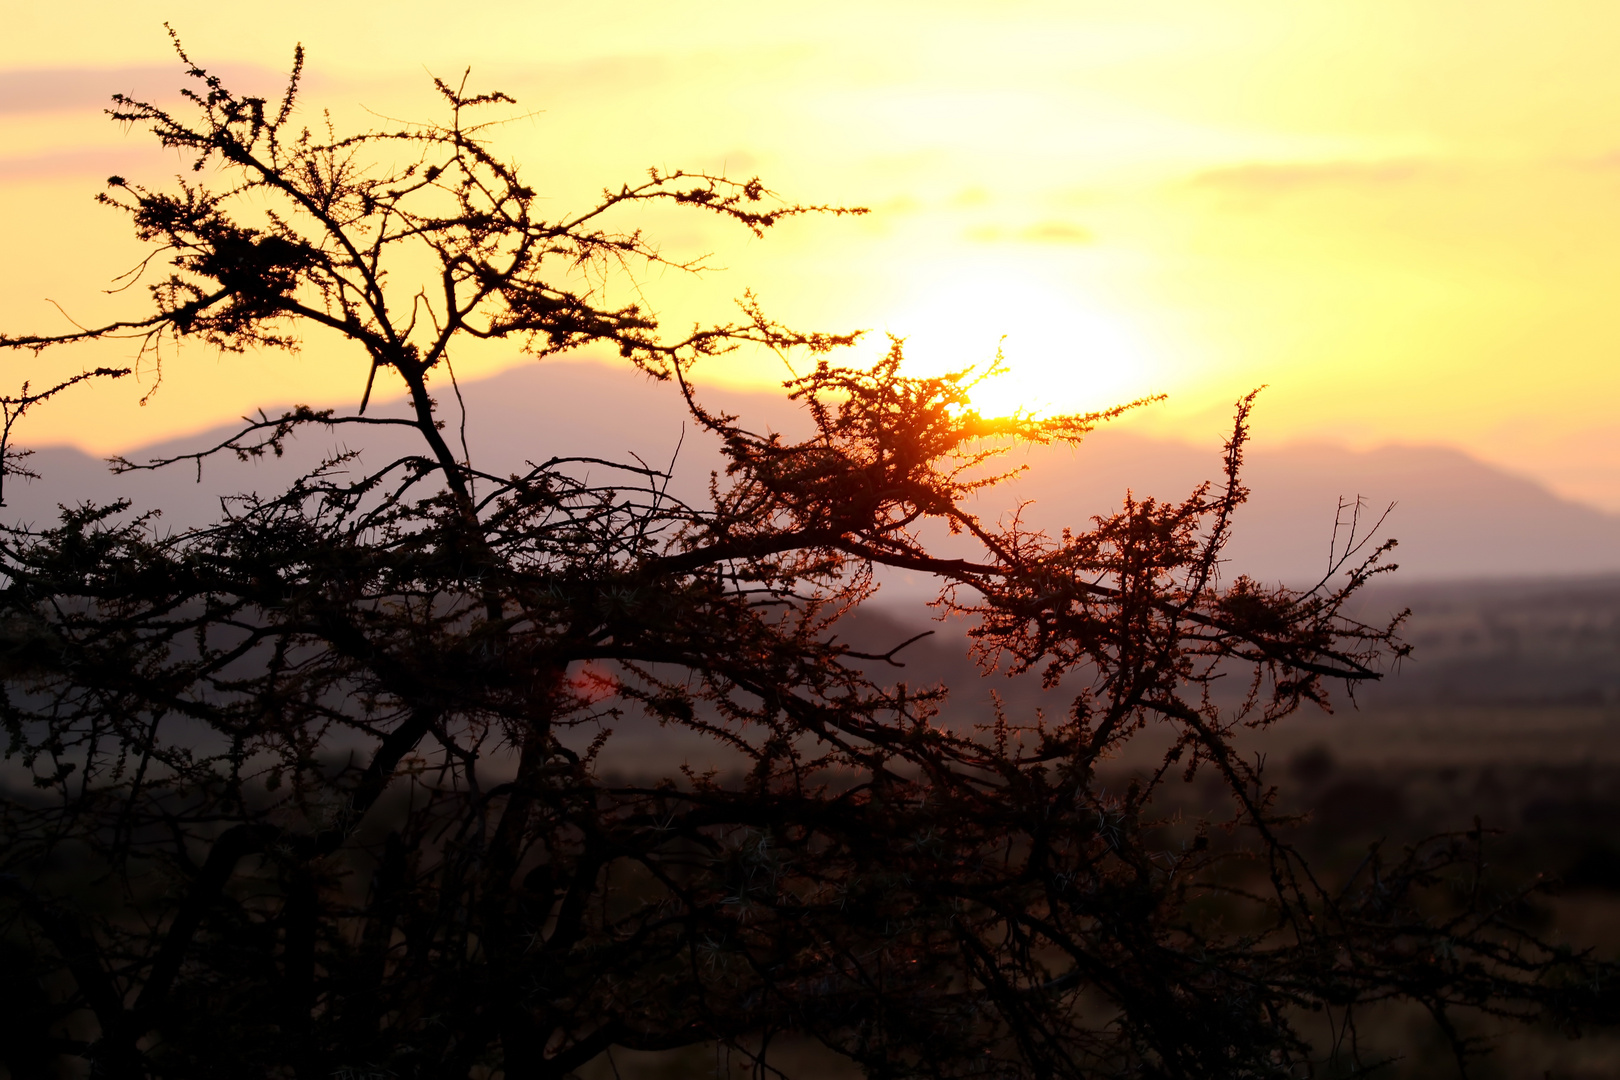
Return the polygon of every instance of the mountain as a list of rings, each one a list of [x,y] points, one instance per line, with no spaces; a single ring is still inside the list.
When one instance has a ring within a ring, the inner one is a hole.
[[[1620,517],[1561,498],[1539,485],[1445,447],[1393,446],[1362,452],[1326,445],[1268,445],[1262,427],[1249,449],[1245,474],[1252,498],[1238,513],[1225,572],[1293,583],[1312,582],[1325,571],[1339,500],[1364,500],[1363,527],[1394,503],[1379,534],[1400,540],[1395,557],[1404,583],[1620,573]],[[475,462],[486,471],[504,473],[558,454],[674,466],[673,493],[702,499],[710,470],[719,466],[717,442],[688,421],[676,389],[624,370],[594,363],[549,361],[520,367],[461,387],[471,421],[465,433]],[[361,447],[364,465],[379,465],[410,446],[408,435],[374,427],[307,431],[285,456],[242,463],[221,456],[197,470],[183,463],[155,472],[112,477],[102,463],[71,447],[42,447],[31,462],[44,479],[28,484],[12,478],[6,485],[5,521],[44,523],[54,517],[56,504],[127,497],[139,508],[160,507],[169,527],[200,522],[218,513],[220,495],[257,489],[271,491],[334,449]],[[1026,471],[981,498],[977,510],[991,520],[1026,499],[1025,523],[1052,530],[1116,508],[1128,490],[1137,497],[1182,498],[1197,482],[1219,477],[1221,446],[1199,447],[1105,427],[1078,449],[1048,447],[1017,451],[1002,460]],[[709,406],[740,415],[751,427],[803,433],[809,425],[801,410],[774,394],[715,390],[700,395]],[[223,439],[225,427],[126,452],[135,461],[187,452]],[[583,463],[576,468],[604,477],[607,466]],[[903,577],[893,581],[899,592],[909,591]]]
[[[1248,449],[1243,476],[1251,498],[1236,514],[1227,572],[1295,583],[1314,581],[1327,571],[1337,517],[1348,524],[1349,512],[1339,513],[1340,502],[1362,501],[1359,526],[1363,535],[1389,510],[1375,538],[1395,537],[1400,544],[1392,556],[1405,580],[1464,580],[1473,578],[1563,576],[1620,571],[1620,516],[1563,499],[1530,480],[1517,477],[1451,448],[1393,445],[1362,452],[1326,445],[1267,446],[1263,430]],[[1104,429],[1075,452],[1043,448],[1028,455],[1029,470],[1008,492],[1035,501],[1035,523],[1049,528],[1113,508],[1129,488],[1138,497],[1178,498],[1202,480],[1219,477],[1220,446],[1202,448]],[[1336,547],[1342,552],[1347,530],[1340,528]]]
[[[1314,581],[1325,563],[1339,499],[1360,496],[1374,509],[1395,503],[1384,532],[1399,538],[1400,573],[1378,579],[1362,595],[1358,610],[1369,621],[1412,608],[1404,636],[1416,650],[1390,678],[1357,694],[1364,711],[1290,727],[1302,739],[1332,740],[1337,754],[1375,756],[1424,736],[1449,755],[1475,745],[1496,754],[1509,736],[1534,741],[1552,716],[1600,717],[1563,740],[1583,755],[1612,735],[1606,719],[1620,700],[1620,518],[1573,502],[1451,449],[1403,446],[1356,452],[1324,445],[1269,446],[1261,429],[1247,458],[1245,475],[1253,497],[1239,512],[1226,571],[1291,582]],[[689,423],[675,388],[596,364],[547,362],[466,384],[469,448],[481,469],[499,474],[557,454],[673,466],[675,494],[700,499],[719,460],[717,443]],[[31,461],[43,479],[7,482],[5,520],[48,523],[58,504],[129,498],[137,508],[162,508],[168,528],[205,521],[219,512],[220,494],[251,490],[273,491],[332,451],[362,445],[364,465],[377,466],[414,447],[406,434],[370,428],[307,431],[282,459],[210,460],[198,471],[187,464],[114,478],[104,463],[70,447],[43,447]],[[1021,450],[1001,460],[1025,471],[978,506],[988,519],[1026,499],[1025,522],[1050,529],[1116,508],[1125,493],[1179,500],[1199,481],[1220,475],[1221,450],[1104,429],[1078,449]],[[983,677],[967,657],[961,622],[931,623],[925,582],[888,577],[879,600],[836,631],[862,651],[883,652],[921,630],[936,630],[901,653],[905,668],[883,668],[880,677],[953,688],[946,722],[981,723],[994,690],[1016,715],[1066,708],[1067,693],[1042,693],[1036,678]],[[621,740],[615,767],[635,772],[665,769],[672,755],[704,763],[714,747],[648,727]],[[706,404],[745,417],[752,427],[802,434],[809,426],[801,411],[775,394],[703,392]],[[222,428],[127,451],[135,462],[192,451],[221,441],[232,429]],[[1487,741],[1476,727],[1488,713],[1505,726]],[[1513,752],[1553,753],[1553,741]],[[601,476],[608,467],[584,462],[574,467]],[[1455,730],[1435,719],[1462,716]]]

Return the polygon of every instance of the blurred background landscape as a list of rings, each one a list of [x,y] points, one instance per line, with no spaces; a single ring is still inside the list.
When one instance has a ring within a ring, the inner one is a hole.
[[[1375,542],[1396,537],[1395,572],[1378,577],[1361,595],[1356,615],[1377,622],[1410,608],[1405,634],[1413,655],[1350,698],[1334,686],[1332,713],[1311,709],[1239,739],[1244,753],[1262,755],[1285,810],[1302,814],[1295,841],[1324,877],[1349,874],[1379,845],[1392,851],[1431,835],[1485,826],[1490,878],[1526,929],[1558,942],[1620,950],[1620,516],[1561,497],[1539,484],[1451,448],[1417,445],[1358,451],[1311,443],[1268,444],[1263,397],[1245,474],[1253,497],[1239,512],[1224,574],[1306,586],[1328,572],[1330,551],[1344,549],[1349,506],[1362,505],[1359,528]],[[460,385],[471,422],[465,433],[474,464],[498,475],[557,454],[645,462],[671,471],[670,494],[698,501],[722,462],[716,442],[685,420],[677,390],[607,364],[548,361]],[[158,529],[201,523],[220,512],[222,494],[280,490],[294,473],[346,449],[360,452],[348,469],[379,468],[406,446],[368,428],[358,435],[311,426],[280,456],[240,462],[228,456],[114,476],[103,460],[72,446],[42,447],[30,461],[42,478],[7,483],[6,520],[45,525],[63,503],[129,498],[137,508],[161,508]],[[999,460],[1018,474],[980,499],[987,517],[998,518],[1022,500],[1025,525],[1053,530],[1113,510],[1126,495],[1175,500],[1220,472],[1222,441],[1186,442],[1104,427],[1078,449],[1020,451]],[[938,620],[923,582],[895,574],[837,633],[861,650],[883,652],[924,629],[935,632],[901,651],[902,666],[874,671],[880,678],[951,689],[942,722],[969,725],[987,722],[997,697],[1015,721],[1067,708],[1066,690],[1043,691],[1036,676],[983,671],[970,660],[963,622]],[[1596,1079],[1620,1072],[1620,1044],[1606,1037],[1571,1041],[1563,1031],[1514,1032],[1480,1076]],[[624,775],[667,775],[673,763],[728,768],[708,741],[627,719],[618,722],[603,768]],[[1449,1067],[1418,1016],[1372,1012],[1367,1041],[1403,1058],[1391,1076],[1445,1075]],[[808,421],[782,394],[699,388],[701,400],[754,428],[804,435]],[[644,1079],[713,1076],[717,1061],[707,1052],[620,1058],[619,1075]],[[1166,788],[1163,811],[1220,820],[1228,810],[1223,784],[1205,775]],[[1163,735],[1149,732],[1106,768],[1105,782],[1121,787],[1156,763]],[[227,427],[125,451],[134,463],[207,447],[237,429]],[[791,1075],[837,1077],[844,1067],[807,1045],[791,1047],[779,1061]],[[597,463],[580,473],[607,482],[618,477]],[[1525,900],[1516,891],[1536,881],[1546,889]]]
[[[1409,608],[1410,657],[1378,684],[1244,738],[1305,821],[1300,841],[1329,868],[1354,865],[1376,841],[1394,844],[1483,821],[1503,883],[1543,876],[1557,888],[1523,907],[1525,925],[1554,937],[1620,950],[1620,364],[1614,285],[1620,265],[1620,6],[1390,0],[1348,5],[1033,0],[1016,4],[831,3],[810,15],[728,2],[690,9],[635,0],[607,7],[492,0],[465,18],[410,0],[390,9],[293,0],[270,11],[180,0],[166,13],[199,61],[251,92],[278,97],[294,42],[310,46],[305,118],[331,107],[341,127],[438,116],[428,73],[510,91],[521,100],[501,136],[560,215],[653,165],[760,175],[789,199],[873,207],[865,218],[795,219],[763,245],[687,218],[650,218],[671,259],[714,260],[702,280],[649,271],[610,298],[647,303],[671,328],[733,316],[729,298],[752,286],[773,315],[816,330],[873,326],[856,359],[880,355],[886,330],[909,337],[918,372],[985,362],[1001,342],[1012,370],[986,405],[1094,408],[1164,390],[1171,398],[1097,433],[1079,450],[1023,450],[1002,460],[1022,473],[981,500],[982,514],[1053,531],[1145,496],[1176,501],[1218,472],[1230,401],[1264,382],[1226,574],[1295,585],[1317,582],[1345,549],[1348,524],[1400,542],[1357,610],[1370,622]],[[160,186],[188,164],[102,115],[115,90],[171,102],[185,77],[148,6],[98,2],[15,11],[0,47],[0,227],[14,256],[0,265],[0,328],[50,331],[121,315],[136,296],[97,292],[147,253],[92,197],[112,171]],[[0,520],[47,525],[60,505],[127,498],[171,529],[211,520],[229,492],[274,491],[330,453],[359,448],[357,467],[380,467],[404,446],[374,432],[307,430],[286,457],[110,476],[101,455],[118,451],[137,461],[196,450],[228,435],[230,415],[258,405],[355,403],[365,366],[313,339],[298,357],[180,353],[133,378],[53,403],[18,433],[41,479],[7,478]],[[517,364],[507,350],[458,355],[473,464],[499,474],[559,453],[671,466],[671,494],[699,500],[718,461],[716,444],[693,430],[674,391],[590,358]],[[1012,713],[1064,708],[1064,696],[970,663],[962,624],[935,622],[926,583],[896,573],[844,633],[878,652],[927,628],[890,676],[952,689],[947,721],[977,723],[997,691]],[[803,432],[804,416],[767,387],[786,374],[773,357],[738,353],[698,372],[702,400],[759,428]],[[1596,1079],[1620,1075],[1615,1048],[1547,1032],[1513,1046],[1492,1075]],[[644,772],[712,752],[650,727],[619,731],[612,767]],[[12,383],[131,359],[125,344],[34,360]],[[1185,791],[1188,809],[1219,814],[1213,787]]]
[[[1469,771],[1475,779],[1450,783],[1460,822],[1481,811],[1506,825],[1591,826],[1595,838],[1620,824],[1620,607],[1620,516],[1557,496],[1536,483],[1442,446],[1391,446],[1363,452],[1312,444],[1268,445],[1263,433],[1251,444],[1245,474],[1253,496],[1238,514],[1224,574],[1293,585],[1311,584],[1328,571],[1330,546],[1344,549],[1349,505],[1360,499],[1362,533],[1383,516],[1372,542],[1395,537],[1394,572],[1379,576],[1362,594],[1356,614],[1373,623],[1410,608],[1405,634],[1413,655],[1350,700],[1337,688],[1332,715],[1307,712],[1255,738],[1278,765],[1309,757],[1310,789],[1328,793],[1343,778],[1409,768]],[[547,361],[460,386],[472,422],[465,433],[475,466],[500,475],[557,454],[643,461],[672,472],[671,495],[703,499],[711,471],[724,467],[715,441],[686,421],[676,388],[602,363]],[[104,461],[72,446],[42,447],[30,461],[42,479],[7,481],[5,520],[46,524],[61,504],[129,498],[137,508],[161,508],[158,529],[201,523],[220,511],[222,494],[276,489],[328,453],[359,448],[352,470],[384,465],[402,446],[368,428],[360,436],[312,426],[281,456],[241,462],[220,454],[197,469],[190,463],[114,476]],[[1021,473],[982,496],[992,521],[1024,499],[1023,524],[1054,531],[1116,508],[1125,495],[1175,500],[1220,472],[1220,441],[1197,445],[1104,428],[1079,448],[1021,450],[998,460]],[[970,662],[962,623],[938,621],[925,582],[896,573],[846,632],[880,652],[924,629],[935,634],[907,648],[891,677],[953,688],[948,716],[980,717],[995,689],[1014,711],[1054,706],[1032,679],[982,673]],[[808,421],[782,394],[699,389],[701,399],[756,428],[803,434]],[[126,452],[134,463],[209,446],[234,430],[225,428]],[[624,762],[667,760],[662,731],[619,732]],[[1418,814],[1417,804],[1363,793],[1368,821]],[[1608,881],[1620,890],[1619,853]],[[603,466],[586,465],[601,480],[615,479]]]

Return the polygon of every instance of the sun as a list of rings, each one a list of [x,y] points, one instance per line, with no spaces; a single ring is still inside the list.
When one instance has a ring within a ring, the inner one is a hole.
[[[924,377],[971,367],[986,370],[1000,351],[1006,373],[980,382],[972,391],[972,402],[983,415],[1008,415],[1018,411],[1048,415],[1099,410],[1155,393],[1159,366],[1146,339],[1129,321],[1088,301],[1086,296],[1038,281],[1001,273],[944,278],[920,290],[885,322],[888,333],[904,339],[905,373]]]

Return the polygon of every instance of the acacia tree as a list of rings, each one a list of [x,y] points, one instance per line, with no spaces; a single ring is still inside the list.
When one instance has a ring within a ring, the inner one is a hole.
[[[110,115],[191,156],[197,179],[158,189],[113,176],[101,201],[126,213],[168,268],[130,319],[62,334],[4,337],[18,354],[125,335],[151,360],[185,339],[270,359],[314,326],[333,333],[369,375],[359,408],[268,416],[187,459],[278,452],[304,428],[405,428],[419,449],[380,465],[338,455],[282,491],[239,498],[208,526],[161,533],[136,507],[76,506],[50,527],[3,534],[4,713],[15,784],[5,798],[0,904],[19,987],[0,1051],[16,1076],[76,1059],[101,1076],[334,1075],[564,1077],[617,1047],[652,1050],[719,1042],[766,1069],[774,1035],[819,1039],[875,1076],[1280,1076],[1356,1067],[1352,1046],[1314,1041],[1313,1009],[1350,1031],[1357,1006],[1399,998],[1421,1003],[1463,1056],[1472,1047],[1450,1020],[1459,1007],[1579,1023],[1610,1010],[1597,963],[1528,938],[1482,886],[1472,837],[1441,837],[1328,888],[1291,847],[1258,765],[1234,752],[1234,733],[1327,701],[1329,684],[1375,679],[1382,659],[1402,653],[1395,629],[1347,618],[1347,598],[1382,566],[1383,548],[1340,560],[1338,580],[1300,591],[1218,579],[1235,507],[1249,401],[1241,402],[1219,480],[1172,504],[1143,501],[1056,537],[982,520],[966,508],[1008,444],[1078,441],[1109,415],[984,418],[971,408],[969,376],[904,377],[898,347],[871,370],[835,365],[829,354],[851,337],[789,331],[745,299],[742,320],[670,338],[641,307],[604,305],[584,273],[662,261],[656,245],[611,223],[644,203],[674,202],[763,234],[785,216],[842,209],[781,204],[755,180],[659,172],[555,220],[475,118],[510,99],[438,83],[446,121],[324,139],[292,126],[302,54],[279,104],[233,92],[181,54],[193,83],[178,111],[118,96]],[[485,472],[450,440],[431,386],[466,339],[510,340],[538,357],[599,344],[676,389],[691,419],[723,440],[726,468],[701,504],[674,499],[656,468],[555,458],[514,476]],[[888,681],[884,659],[838,642],[834,623],[870,596],[883,566],[933,575],[944,611],[968,617],[980,662],[1040,673],[1065,704],[1052,715],[940,723],[941,689]],[[786,384],[815,427],[797,441],[704,408],[689,376],[701,358],[747,343],[813,354],[813,371]],[[688,728],[731,750],[743,769],[625,782],[598,768],[610,718]],[[1163,785],[1201,772],[1218,776],[1234,802],[1226,832],[1161,820],[1152,801]],[[1162,766],[1111,792],[1098,770],[1145,728],[1170,732]],[[408,388],[408,416],[367,415],[372,377],[385,368]],[[922,540],[930,522],[963,536],[977,555],[944,557]],[[1223,706],[1211,686],[1240,672],[1250,692]],[[7,401],[7,423],[47,395],[25,389]],[[432,288],[403,285],[426,258]]]

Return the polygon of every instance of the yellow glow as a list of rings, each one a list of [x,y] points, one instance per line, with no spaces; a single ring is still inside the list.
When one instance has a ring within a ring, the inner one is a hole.
[[[982,415],[1008,415],[1019,410],[1043,414],[1096,411],[1150,394],[1157,367],[1145,341],[1125,321],[1088,303],[1085,297],[1024,276],[1011,267],[967,271],[926,284],[887,322],[887,332],[905,340],[906,370],[915,375],[935,375],[971,367],[985,372],[1000,349],[1005,373],[977,383],[971,398]]]
[[[1264,382],[1256,439],[1447,443],[1542,481],[1563,493],[1620,511],[1620,321],[1614,316],[1620,257],[1620,5],[1578,0],[1367,0],[1351,4],[1289,4],[1276,0],[1027,0],[1016,5],[937,0],[826,0],[809,21],[799,11],[717,0],[701,12],[648,0],[579,5],[491,0],[466,18],[444,19],[440,4],[400,0],[381,18],[371,5],[290,0],[271,9],[177,0],[156,17],[147,5],[87,0],[77,5],[13,5],[0,60],[0,331],[65,328],[49,296],[82,320],[128,312],[96,291],[140,257],[122,222],[88,202],[110,171],[161,184],[186,164],[101,116],[110,92],[174,96],[183,81],[160,21],[170,19],[198,60],[251,92],[275,95],[295,41],[310,50],[303,119],[317,126],[329,106],[340,129],[439,115],[427,73],[512,92],[522,104],[497,139],[560,216],[653,166],[757,174],[789,200],[868,205],[865,219],[793,219],[761,243],[689,213],[644,221],[671,256],[725,268],[694,282],[652,269],[643,276],[647,300],[673,331],[734,316],[728,300],[752,286],[773,316],[802,329],[870,329],[907,335],[914,371],[988,362],[1002,334],[1011,374],[979,389],[983,408],[1093,409],[1161,390],[1172,400],[1138,418],[1175,437],[1218,438],[1235,398]],[[148,408],[133,384],[83,393],[26,421],[23,442],[70,441],[108,451],[208,426],[262,404],[353,402],[364,382],[364,361],[313,342],[302,358],[216,357],[199,348],[177,358]],[[783,377],[776,358],[740,352],[706,366],[703,381],[769,387]],[[6,390],[82,361],[0,357]],[[469,351],[459,371],[472,378],[519,360],[511,351]]]

